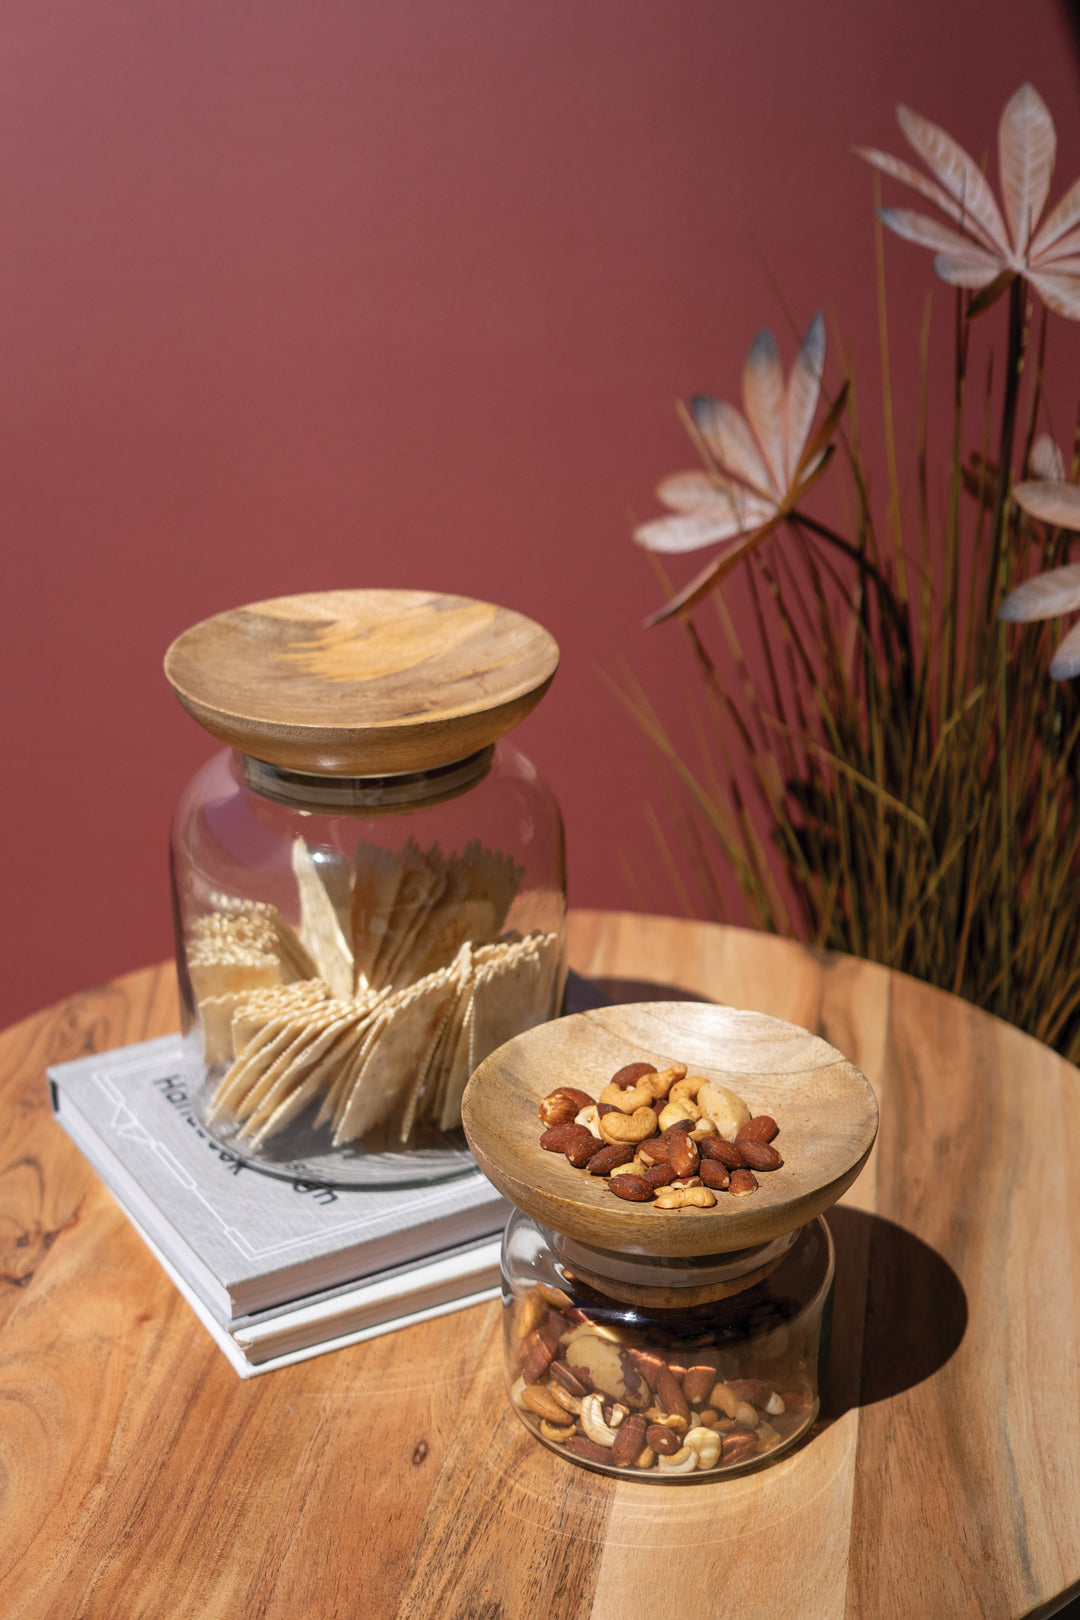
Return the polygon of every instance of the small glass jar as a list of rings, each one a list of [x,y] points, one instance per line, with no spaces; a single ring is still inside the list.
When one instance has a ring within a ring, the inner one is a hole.
[[[554,673],[558,650],[546,631],[515,614],[467,599],[374,590],[277,599],[205,621],[173,644],[165,668],[180,701],[214,735],[231,744],[200,770],[181,797],[172,828],[171,866],[182,1015],[192,1061],[194,1099],[205,1129],[244,1162],[294,1178],[356,1186],[404,1185],[466,1173],[474,1168],[461,1128],[460,1099],[473,1068],[506,1040],[558,1014],[565,983],[565,858],[562,822],[554,795],[505,733],[536,704]]]
[[[569,1239],[516,1210],[506,1229],[502,1255],[505,1363],[511,1405],[530,1431],[553,1451],[603,1473],[664,1484],[733,1476],[778,1460],[807,1435],[819,1412],[819,1385],[827,1353],[835,1252],[828,1227],[820,1217],[753,1250],[682,1259],[622,1255]]]

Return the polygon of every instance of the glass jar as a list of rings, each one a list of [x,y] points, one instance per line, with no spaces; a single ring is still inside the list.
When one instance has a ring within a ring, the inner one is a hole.
[[[819,1385],[827,1352],[835,1251],[827,1225],[820,1217],[755,1249],[686,1259],[629,1256],[598,1249],[556,1233],[516,1210],[506,1229],[502,1255],[505,1363],[511,1405],[530,1431],[553,1451],[605,1474],[664,1483],[733,1476],[778,1460],[806,1436],[819,1412]]]
[[[402,1185],[466,1173],[474,1168],[461,1128],[461,1097],[473,1068],[506,1040],[558,1014],[565,983],[565,853],[559,806],[533,766],[504,736],[539,701],[554,674],[559,650],[541,626],[491,604],[421,592],[354,591],[275,599],[223,614],[184,633],[168,652],[165,671],[181,703],[211,733],[231,745],[199,771],[180,800],[172,829],[171,864],[181,1001],[196,1106],[207,1132],[244,1162],[294,1178],[356,1186]]]

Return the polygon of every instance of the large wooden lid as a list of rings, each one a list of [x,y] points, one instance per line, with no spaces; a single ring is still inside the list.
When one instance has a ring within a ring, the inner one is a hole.
[[[209,732],[245,753],[285,769],[324,774],[367,776],[432,769],[468,757],[505,734],[531,711],[549,686],[558,665],[558,645],[542,627],[514,611],[466,598],[415,591],[351,590],[275,598],[228,611],[193,626],[170,646],[164,672],[183,707]]]
[[[489,1180],[518,1207],[545,1226],[587,1244],[628,1254],[688,1256],[728,1253],[770,1242],[827,1210],[855,1179],[874,1143],[878,1116],[876,1100],[867,1079],[829,1043],[790,1023],[764,1015],[706,1003],[666,1002],[611,1006],[556,1020],[508,1041],[477,1068],[463,1096],[463,1123],[475,1158]],[[669,1212],[620,1200],[608,1190],[603,1177],[593,1177],[538,1145],[543,1128],[537,1110],[542,1097],[567,1084],[596,1097],[618,1069],[635,1061],[649,1061],[659,1070],[676,1061],[740,1094],[753,1114],[771,1114],[781,1127],[775,1143],[785,1162],[779,1170],[759,1173],[757,1191],[739,1198],[718,1192],[716,1207]]]

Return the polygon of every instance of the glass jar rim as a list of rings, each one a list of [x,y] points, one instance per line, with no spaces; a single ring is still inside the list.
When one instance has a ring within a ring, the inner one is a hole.
[[[305,773],[278,766],[236,750],[236,755],[243,780],[252,791],[266,799],[316,813],[379,814],[443,802],[468,791],[490,773],[495,745],[491,744],[462,760],[420,771],[361,776]]]

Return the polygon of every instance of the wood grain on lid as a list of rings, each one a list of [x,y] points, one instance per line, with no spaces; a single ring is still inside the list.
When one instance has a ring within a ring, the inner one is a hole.
[[[182,634],[167,651],[164,671],[182,706],[210,732],[244,752],[287,769],[327,774],[372,775],[428,769],[465,758],[498,739],[527,715],[544,694],[558,667],[558,644],[541,626],[511,610],[466,598],[414,591],[356,590],[283,597],[247,605],[203,621]]]

